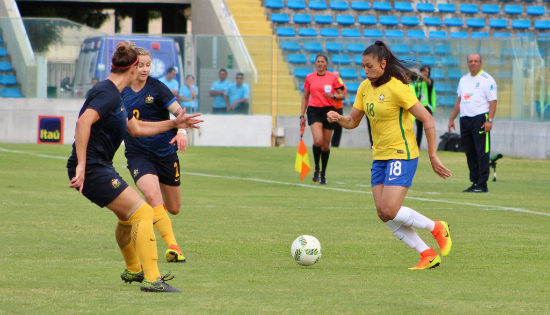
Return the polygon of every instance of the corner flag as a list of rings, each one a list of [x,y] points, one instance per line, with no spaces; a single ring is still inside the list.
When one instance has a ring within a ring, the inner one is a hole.
[[[310,170],[310,165],[309,158],[307,153],[307,149],[304,142],[303,141],[303,135],[305,127],[305,125],[301,125],[301,133],[298,150],[295,163],[295,170],[299,173],[301,174],[301,180],[303,180]]]

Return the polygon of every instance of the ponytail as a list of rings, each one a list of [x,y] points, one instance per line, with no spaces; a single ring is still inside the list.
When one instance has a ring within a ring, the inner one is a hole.
[[[376,87],[380,86],[390,81],[391,77],[394,77],[404,84],[409,84],[409,77],[415,73],[407,68],[406,64],[414,65],[417,63],[398,59],[391,51],[383,41],[376,41],[373,45],[369,46],[363,53],[363,56],[372,54],[379,62],[386,59],[386,67],[383,74],[372,84]]]

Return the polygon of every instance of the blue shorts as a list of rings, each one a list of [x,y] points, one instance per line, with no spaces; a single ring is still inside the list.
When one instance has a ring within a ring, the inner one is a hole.
[[[177,153],[161,159],[152,159],[141,156],[127,156],[128,168],[133,178],[136,183],[143,175],[150,174],[157,176],[160,183],[170,186],[180,186],[180,167]]]
[[[82,193],[87,199],[101,207],[105,207],[117,198],[128,186],[128,185],[116,171],[112,164],[106,163],[102,163],[98,164],[87,164],[85,172],[84,185]],[[72,179],[76,173],[75,168],[69,168],[68,173],[69,179]]]
[[[372,165],[371,174],[371,186],[373,187],[382,184],[389,186],[396,186],[409,187],[412,185],[412,181],[418,165],[418,158],[411,160],[402,160],[398,159],[386,160],[374,160]]]

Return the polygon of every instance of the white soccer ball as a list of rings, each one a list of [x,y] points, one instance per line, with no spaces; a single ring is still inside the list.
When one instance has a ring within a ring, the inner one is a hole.
[[[309,266],[314,264],[320,259],[321,255],[321,245],[319,241],[314,237],[309,235],[302,235],[295,240],[292,244],[291,248],[291,252],[292,256],[297,263],[304,266]]]

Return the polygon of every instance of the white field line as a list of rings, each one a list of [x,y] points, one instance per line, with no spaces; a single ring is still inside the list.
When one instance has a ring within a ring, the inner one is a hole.
[[[182,172],[181,174],[204,177],[237,180],[250,181],[262,183],[272,184],[301,187],[315,189],[320,189],[350,193],[366,194],[371,195],[373,194],[369,191],[354,190],[316,185],[311,185],[299,183],[292,183],[252,178],[226,176],[207,174]],[[407,199],[420,201],[467,206],[482,208],[485,210],[492,210],[509,211],[533,214],[537,215],[548,216],[550,217],[550,213],[543,213],[520,208],[500,206],[496,205],[486,205],[453,201],[441,200],[417,197],[412,197],[406,196]],[[0,148],[0,152],[10,153],[34,156],[46,158],[66,160],[68,157],[62,157],[31,153],[21,151],[17,151]]]

